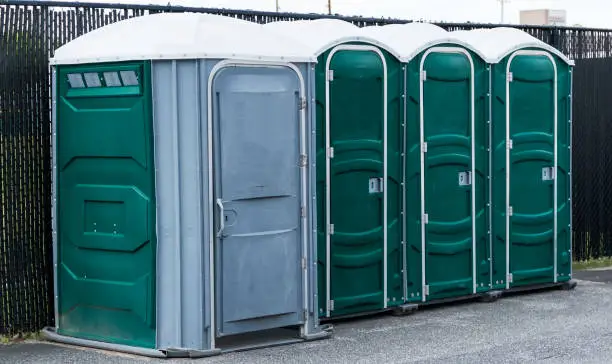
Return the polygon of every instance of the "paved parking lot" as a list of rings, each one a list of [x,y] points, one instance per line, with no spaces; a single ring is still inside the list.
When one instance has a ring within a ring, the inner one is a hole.
[[[0,363],[149,363],[277,363],[525,363],[611,363],[612,354],[612,271],[577,273],[579,285],[574,291],[551,291],[503,298],[493,303],[472,303],[449,305],[421,310],[411,316],[399,317],[384,315],[378,317],[348,321],[336,324],[334,338],[327,340],[228,354],[212,358],[193,360],[159,360],[42,343],[29,343],[0,347]]]

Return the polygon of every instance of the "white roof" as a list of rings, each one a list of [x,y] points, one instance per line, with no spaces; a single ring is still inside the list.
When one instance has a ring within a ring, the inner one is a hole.
[[[222,59],[300,62],[312,62],[317,61],[307,47],[281,34],[264,29],[261,25],[229,17],[196,13],[161,13],[127,19],[97,29],[77,38],[56,50],[50,64],[68,64],[93,63],[130,60],[203,58]]]
[[[364,29],[346,21],[335,19],[317,19],[315,20],[280,21],[264,24],[263,27],[293,38],[297,41],[307,46],[308,50],[317,57],[321,54],[339,44],[350,42],[362,42],[372,44],[386,50],[395,56],[399,57],[397,50],[382,42],[375,38],[370,37],[362,30]]]
[[[547,51],[556,55],[566,63],[573,65],[573,61],[555,48],[543,42],[523,31],[515,28],[503,27],[488,29],[481,29],[466,31],[457,31],[451,32],[454,36],[470,44],[481,51],[485,55],[485,59],[490,63],[498,63],[507,56],[519,49],[532,48],[538,48]]]
[[[447,43],[459,45],[471,50],[483,58],[483,54],[469,43],[456,37],[453,37],[451,33],[436,25],[428,23],[416,23],[394,24],[379,26],[371,26],[363,28],[365,34],[380,41],[387,44],[391,47],[398,50],[400,60],[405,63],[409,62],[420,53],[429,48],[438,45]]]

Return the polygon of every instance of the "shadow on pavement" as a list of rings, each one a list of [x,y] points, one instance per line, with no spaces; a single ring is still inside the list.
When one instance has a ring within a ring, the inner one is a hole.
[[[608,268],[606,269],[598,270],[594,270],[574,271],[572,276],[576,279],[581,280],[591,281],[593,282],[612,283],[612,269]]]

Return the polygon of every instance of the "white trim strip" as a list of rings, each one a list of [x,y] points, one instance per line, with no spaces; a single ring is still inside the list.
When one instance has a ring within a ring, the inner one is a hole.
[[[488,171],[487,175],[489,188],[488,195],[488,214],[489,218],[487,229],[488,229],[489,243],[489,250],[488,254],[489,266],[489,287],[493,287],[493,273],[494,269],[493,264],[493,177],[494,173],[493,166],[493,111],[493,92],[492,88],[493,82],[493,65],[487,65],[489,83],[488,86],[488,103],[489,107],[488,118],[488,134],[489,138],[488,143]]]
[[[216,325],[216,311],[215,302],[216,298],[215,285],[215,274],[214,259],[216,250],[215,245],[216,241],[214,223],[214,196],[213,185],[214,181],[213,174],[214,165],[213,150],[212,120],[213,114],[212,105],[213,107],[213,85],[216,74],[223,69],[229,67],[285,67],[294,71],[299,80],[300,86],[300,97],[306,97],[305,84],[303,76],[298,67],[290,63],[257,61],[242,61],[224,60],[216,64],[212,69],[208,77],[207,107],[208,147],[209,207],[208,205],[210,231],[209,238],[210,254],[209,258],[211,303],[210,315],[211,319],[211,328],[210,333],[211,345],[211,349],[215,349]],[[305,154],[306,147],[305,143],[306,137],[306,108],[300,110],[300,153]],[[308,257],[308,217],[302,217],[302,257]],[[303,309],[308,312],[308,283],[309,269],[310,265],[306,263],[306,269],[302,270],[303,280]],[[301,169],[301,189],[302,199],[301,203],[307,203],[307,178],[308,167]],[[310,323],[309,315],[306,315],[305,321],[303,325],[300,329],[300,333],[304,336],[310,334]]]
[[[476,270],[476,204],[476,192],[475,145],[475,83],[474,79],[475,75],[475,69],[473,59],[470,53],[466,49],[458,47],[435,47],[427,50],[424,54],[421,59],[419,71],[423,75],[425,61],[430,54],[435,53],[448,53],[461,54],[465,55],[470,64],[470,94],[471,144],[471,172],[472,176],[471,191],[471,207],[472,229],[472,289],[473,293],[477,293]],[[421,76],[420,83],[420,136],[421,146],[425,142],[424,137],[424,80]],[[425,216],[425,153],[421,147],[421,216]],[[425,220],[421,222],[422,231],[422,286],[426,287],[426,247]],[[425,302],[427,296],[423,293],[421,301]]]
[[[510,72],[512,61],[518,56],[524,55],[527,56],[543,56],[549,59],[553,67],[554,73],[554,119],[553,123],[554,143],[554,162],[553,173],[555,173],[553,184],[554,188],[553,197],[553,217],[554,215],[553,229],[554,273],[554,283],[557,282],[558,269],[557,268],[557,241],[558,223],[557,219],[558,211],[558,180],[556,173],[558,166],[558,81],[557,66],[555,61],[551,54],[545,51],[524,50],[520,50],[513,53],[510,57],[507,64],[506,75]],[[510,183],[511,179],[510,160],[510,150],[506,147],[506,289],[510,289],[510,283],[507,278],[510,274],[510,218],[508,211],[510,204]],[[506,142],[510,141],[510,83],[506,77]]]
[[[383,126],[383,161],[384,165],[383,180],[383,227],[383,274],[384,280],[383,307],[387,309],[387,266],[388,262],[387,251],[387,224],[387,186],[388,174],[387,151],[387,123],[388,107],[387,103],[388,99],[387,79],[388,71],[385,57],[381,50],[373,46],[363,45],[339,45],[332,49],[327,58],[325,70],[326,74],[328,74],[333,56],[338,52],[343,50],[350,51],[368,51],[376,53],[381,59],[383,66],[383,93],[384,97]],[[328,154],[326,160],[326,284],[326,316],[330,317],[330,309],[331,291],[330,287],[331,279],[331,239],[329,228],[331,221],[330,215],[331,209],[331,197],[330,192],[331,180],[330,176],[331,162]],[[331,142],[330,139],[330,81],[326,78],[325,92],[326,94],[326,150],[329,150]]]
[[[175,339],[177,343],[182,343],[182,334],[181,330],[182,316],[182,293],[181,289],[182,285],[181,249],[181,202],[180,195],[181,187],[179,149],[179,115],[178,72],[177,61],[172,61],[172,80],[171,84],[173,97],[172,98],[172,136],[174,159],[173,163],[174,167],[174,201],[176,210],[174,239],[176,243],[175,245],[174,268],[177,272],[174,290],[176,295],[177,302],[175,308],[176,309],[175,316],[176,324],[175,332],[176,336]]]
[[[407,224],[406,219],[407,215],[406,196],[406,174],[407,152],[407,112],[406,107],[407,101],[407,66],[405,63],[402,67],[403,73],[403,79],[404,83],[402,99],[402,104],[404,108],[402,116],[402,127],[403,137],[402,156],[401,160],[402,166],[402,183],[401,187],[402,193],[401,213],[402,225],[402,246],[403,292],[404,297],[402,299],[405,303],[408,299],[408,295],[407,254],[408,250],[407,233]]]
[[[569,216],[570,220],[568,230],[570,266],[570,279],[573,275],[573,241],[572,243],[573,237],[573,168],[572,170],[573,162],[573,127],[574,123],[573,116],[573,79],[574,75],[573,70],[570,66],[569,72],[570,84],[568,98],[569,96],[569,144],[568,148],[569,154],[569,176],[568,180],[569,188],[569,196],[568,200]]]
[[[51,181],[52,187],[51,206],[53,254],[53,267],[54,275],[53,279],[54,283],[54,308],[55,328],[59,330],[59,269],[58,265],[59,259],[58,212],[58,197],[59,185],[58,166],[57,120],[56,116],[58,109],[57,103],[59,90],[57,88],[57,78],[58,76],[57,67],[53,67],[51,74],[51,93],[52,97],[50,101],[50,105],[52,125],[51,145],[52,165],[52,172]]]

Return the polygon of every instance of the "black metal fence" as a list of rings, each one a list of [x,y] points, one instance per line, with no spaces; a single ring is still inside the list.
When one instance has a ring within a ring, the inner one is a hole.
[[[574,230],[573,253],[575,259],[581,260],[612,256],[612,103],[609,98],[612,93],[612,58],[582,59],[577,61],[574,73],[573,126],[573,218]]]
[[[55,48],[91,30],[122,19],[158,12],[204,12],[229,16],[261,23],[279,20],[310,19],[329,16],[306,14],[296,14],[155,6],[143,6],[108,4],[73,4],[39,1],[0,1],[0,331],[0,335],[35,330],[52,323],[53,301],[51,214],[50,113],[48,60]],[[612,103],[607,99],[612,92],[612,30],[594,29],[520,26],[523,30],[556,47],[577,61],[574,89],[574,194],[574,258],[580,260],[612,255],[612,191],[607,184],[612,178],[612,124]],[[408,22],[403,20],[354,17],[337,17],[363,26]],[[492,27],[492,24],[438,24],[449,30]]]

